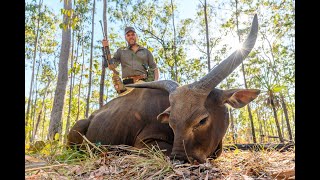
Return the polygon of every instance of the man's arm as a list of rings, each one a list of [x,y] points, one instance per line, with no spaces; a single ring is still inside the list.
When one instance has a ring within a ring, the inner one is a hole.
[[[112,59],[110,54],[109,56],[110,60],[109,62],[105,62],[105,67],[107,67],[111,70],[114,70],[119,64],[117,60],[118,60],[118,50],[114,55]],[[109,46],[109,42],[105,39],[103,39],[102,42],[104,48],[108,47]]]
[[[156,63],[155,64],[154,58],[151,52],[148,50],[148,62],[150,67],[154,69],[154,73],[155,81],[159,79],[160,73]]]

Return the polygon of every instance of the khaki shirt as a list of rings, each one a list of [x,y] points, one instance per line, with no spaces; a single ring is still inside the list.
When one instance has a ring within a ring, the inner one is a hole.
[[[122,79],[123,78],[130,76],[134,76],[138,75],[147,74],[147,72],[143,66],[142,65],[142,64],[146,64],[147,66],[152,68],[156,68],[157,66],[154,60],[153,56],[149,50],[139,45],[139,46],[138,50],[134,53],[129,47],[123,48],[119,48],[116,52],[111,60],[112,63],[115,63],[115,67],[121,64],[122,75]]]

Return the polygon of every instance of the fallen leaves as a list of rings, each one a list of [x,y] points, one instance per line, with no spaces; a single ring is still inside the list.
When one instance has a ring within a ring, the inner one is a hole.
[[[295,179],[295,169],[293,168],[289,169],[287,169],[282,171],[271,174],[272,177],[276,179],[283,180]]]
[[[46,162],[40,159],[27,155],[25,155],[25,167],[26,169],[39,167],[44,166],[47,164]]]
[[[55,166],[56,164],[43,166],[25,173],[27,179],[93,179],[97,180],[104,179],[161,179],[169,180],[186,179],[200,179],[209,180],[213,179],[220,180],[224,179],[236,180],[241,179],[245,180],[258,179],[295,179],[295,170],[294,161],[295,155],[293,151],[284,152],[272,151],[251,152],[239,150],[235,154],[231,151],[225,151],[217,160],[207,159],[206,163],[200,164],[178,163],[174,163],[166,156],[154,149],[151,151],[143,151],[127,147],[113,147],[113,151],[104,152],[92,158],[76,163],[66,164]],[[41,162],[41,160],[30,157],[26,157],[26,161]]]

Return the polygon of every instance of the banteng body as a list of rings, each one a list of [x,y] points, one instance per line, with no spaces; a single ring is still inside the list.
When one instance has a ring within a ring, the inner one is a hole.
[[[113,99],[102,108],[91,115],[88,120],[82,120],[77,122],[71,130],[69,136],[69,144],[78,144],[82,142],[82,137],[75,131],[78,131],[86,136],[86,138],[92,142],[99,142],[102,144],[125,144],[141,148],[147,145],[153,145],[157,144],[161,149],[165,149],[167,154],[172,158],[181,160],[196,161],[202,163],[209,157],[217,158],[222,152],[222,141],[229,124],[229,120],[227,108],[225,104],[228,104],[234,108],[242,108],[257,97],[260,91],[256,89],[240,89],[222,90],[214,88],[224,79],[245,59],[252,49],[255,43],[257,37],[258,25],[257,17],[255,14],[250,33],[243,45],[242,49],[238,50],[231,55],[198,81],[182,86],[175,82],[170,80],[163,80],[138,84],[127,85],[135,88],[132,92],[124,96]]]

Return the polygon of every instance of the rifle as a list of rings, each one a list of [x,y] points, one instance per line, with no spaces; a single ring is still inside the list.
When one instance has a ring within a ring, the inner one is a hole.
[[[115,66],[109,66],[114,63],[110,63],[111,57],[109,46],[105,47],[102,47],[102,53],[103,53],[102,57],[103,57],[105,62],[107,62],[108,68],[113,71],[114,74],[119,75],[119,72],[113,67]],[[107,37],[107,36],[104,31],[101,20],[99,21],[101,26],[104,38],[104,39],[108,40]]]
[[[102,47],[102,53],[103,53],[102,57],[104,58],[104,62],[107,62],[108,68],[113,71],[112,79],[113,81],[114,86],[118,94],[119,94],[125,91],[126,89],[119,75],[119,72],[114,68],[116,67],[112,65],[115,63],[111,63],[111,56],[109,46],[105,47]],[[104,38],[105,39],[107,40],[107,36],[103,28],[101,20],[99,21],[101,26]]]

